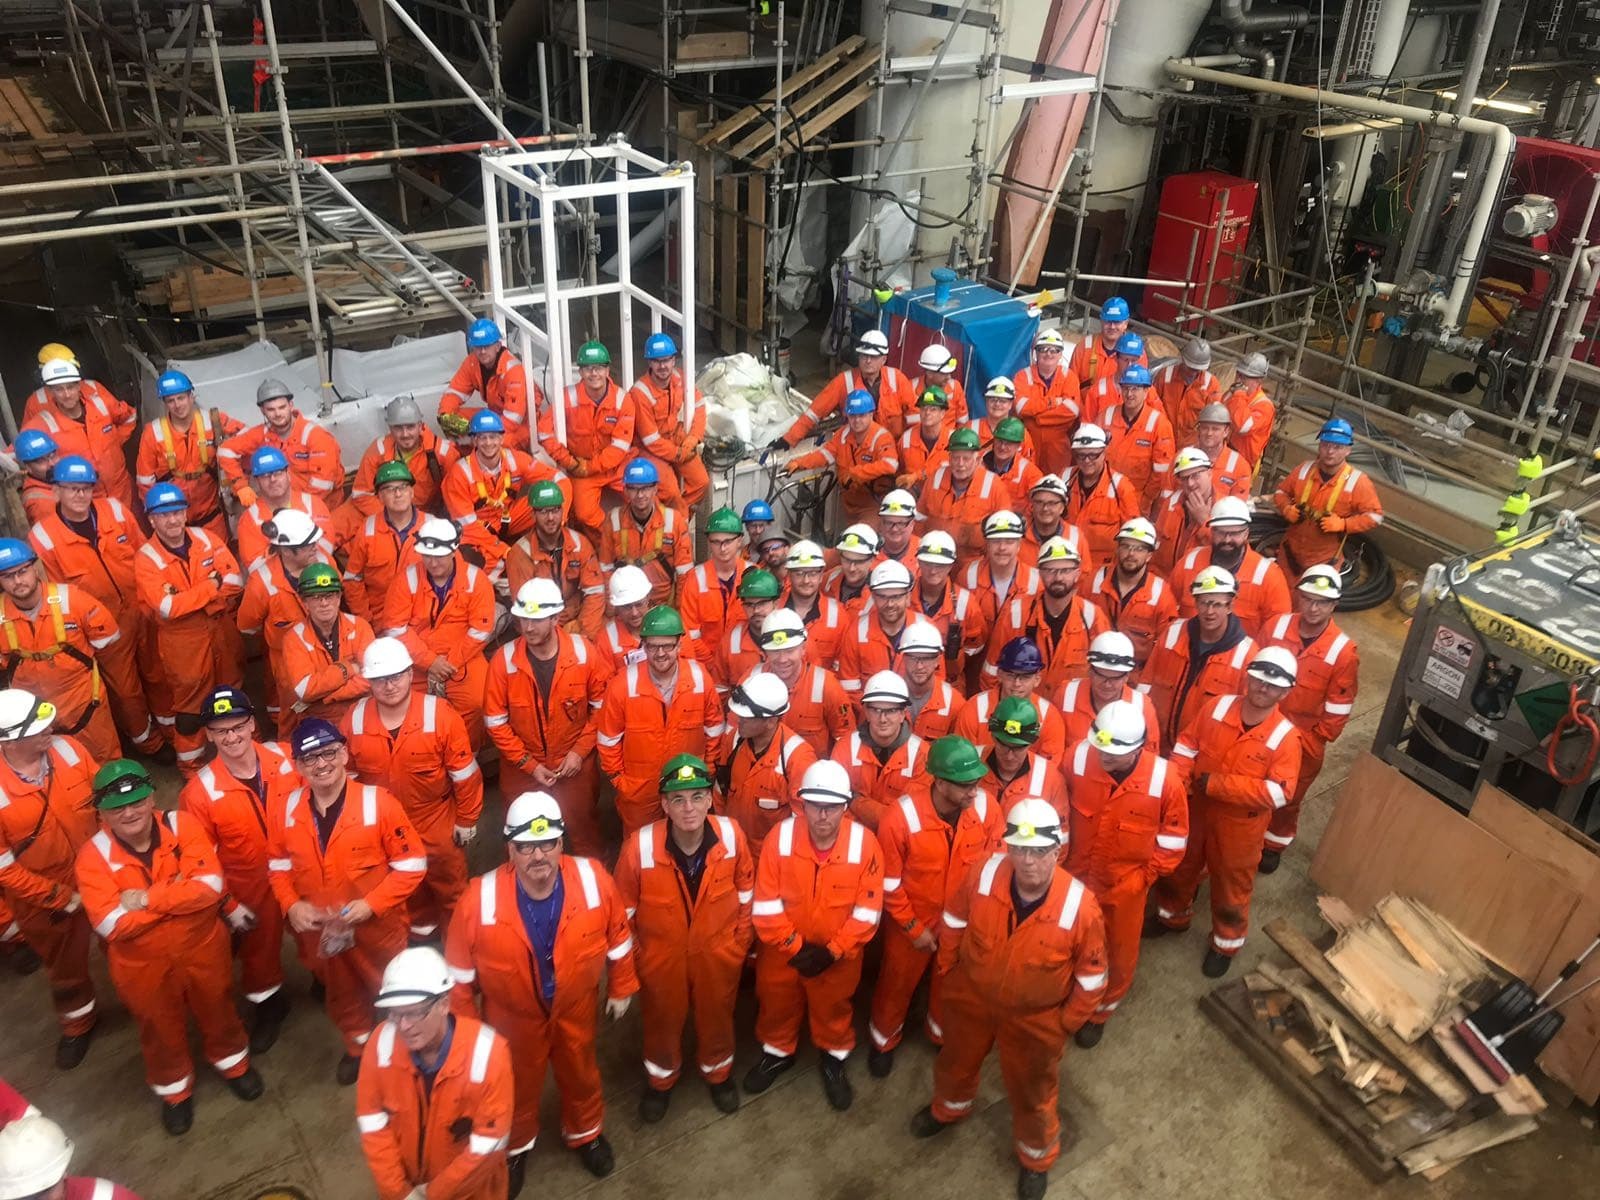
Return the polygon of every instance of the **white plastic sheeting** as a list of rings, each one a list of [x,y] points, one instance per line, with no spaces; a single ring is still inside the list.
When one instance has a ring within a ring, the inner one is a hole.
[[[707,404],[707,431],[722,438],[736,438],[750,446],[762,447],[788,427],[809,402],[808,398],[790,388],[781,377],[776,377],[752,355],[742,353],[713,360],[698,376],[697,385]]]

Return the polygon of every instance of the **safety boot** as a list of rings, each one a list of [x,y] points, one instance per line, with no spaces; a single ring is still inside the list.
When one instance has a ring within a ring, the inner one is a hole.
[[[250,1051],[253,1056],[266,1053],[277,1041],[289,1007],[289,998],[281,987],[276,992],[255,1005],[255,1019],[250,1035]]]
[[[895,1053],[894,1049],[879,1050],[875,1048],[868,1051],[867,1066],[870,1075],[875,1078],[886,1078],[893,1070]]]
[[[743,1082],[744,1090],[755,1095],[768,1089],[779,1075],[783,1074],[794,1066],[794,1055],[783,1056],[772,1054],[764,1051],[760,1060],[747,1074]]]
[[[657,1123],[664,1118],[670,1103],[671,1089],[659,1090],[647,1087],[639,1102],[638,1112],[641,1120],[647,1123]]]
[[[84,1061],[97,1026],[92,1026],[80,1035],[62,1035],[58,1041],[55,1057],[56,1068],[64,1071],[74,1069]]]
[[[718,1083],[712,1083],[708,1085],[712,1101],[717,1109],[724,1113],[732,1113],[737,1111],[740,1106],[740,1098],[737,1086],[730,1077]]]
[[[164,1103],[162,1107],[161,1123],[168,1134],[176,1137],[187,1133],[191,1129],[193,1122],[193,1097],[174,1103]]]
[[[1090,1049],[1099,1044],[1102,1039],[1104,1031],[1104,1023],[1086,1022],[1077,1032],[1074,1036],[1074,1041],[1077,1046],[1083,1049]]]
[[[603,1134],[591,1141],[575,1148],[583,1165],[596,1179],[608,1176],[614,1168],[614,1152]]]
[[[346,1054],[342,1056],[336,1068],[336,1080],[340,1086],[349,1086],[355,1084],[358,1078],[361,1060],[359,1056]]]
[[[1034,1171],[1024,1168],[1019,1168],[1016,1191],[1018,1200],[1042,1200],[1048,1189],[1048,1172]]]
[[[910,1123],[910,1131],[914,1137],[921,1139],[931,1138],[943,1132],[950,1127],[951,1123],[937,1120],[930,1106],[919,1110],[914,1115]]]
[[[239,1076],[227,1078],[224,1081],[232,1092],[243,1101],[250,1102],[260,1098],[264,1092],[264,1082],[255,1067],[251,1067]]]
[[[847,1111],[853,1103],[853,1090],[847,1075],[845,1061],[825,1052],[821,1057],[821,1080],[824,1093],[829,1105],[837,1111]]]
[[[1258,873],[1264,875],[1271,875],[1278,869],[1281,859],[1281,852],[1272,850],[1264,850],[1258,865]]]
[[[1226,974],[1230,968],[1233,960],[1231,956],[1227,955],[1213,947],[1208,949],[1202,964],[1202,973],[1209,978],[1219,978]]]

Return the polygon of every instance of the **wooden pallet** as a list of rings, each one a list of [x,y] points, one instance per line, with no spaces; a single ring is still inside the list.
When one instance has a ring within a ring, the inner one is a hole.
[[[72,132],[72,126],[39,91],[31,81],[22,77],[0,78],[0,167],[18,169],[68,161],[74,153],[59,135]]]

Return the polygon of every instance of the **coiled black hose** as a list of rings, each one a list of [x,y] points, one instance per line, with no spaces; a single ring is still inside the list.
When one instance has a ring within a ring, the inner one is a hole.
[[[1385,554],[1375,541],[1363,535],[1353,533],[1345,541],[1346,560],[1342,568],[1343,594],[1336,608],[1340,611],[1364,611],[1381,605],[1392,596],[1396,587],[1394,574]],[[1287,522],[1276,513],[1256,512],[1251,521],[1251,543],[1258,551],[1267,555],[1274,555],[1288,528]]]

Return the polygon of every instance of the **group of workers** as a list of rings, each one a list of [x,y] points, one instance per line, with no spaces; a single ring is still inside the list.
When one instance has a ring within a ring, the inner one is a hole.
[[[693,1070],[720,1111],[736,1110],[734,1000],[751,973],[761,1054],[741,1083],[757,1094],[795,1065],[802,1025],[818,1051],[826,1101],[849,1109],[858,998],[866,1020],[868,1073],[888,1077],[920,990],[925,1037],[939,1049],[932,1095],[910,1128],[931,1137],[972,1111],[982,1062],[996,1044],[1012,1110],[1019,1197],[1042,1196],[1061,1145],[1056,1092],[1067,1037],[1091,1049],[1131,986],[1142,938],[1188,928],[1200,882],[1210,876],[1212,932],[1202,969],[1219,977],[1245,942],[1252,887],[1293,841],[1299,805],[1354,704],[1357,650],[1334,622],[1342,538],[1381,519],[1371,482],[1348,462],[1352,430],[1336,418],[1274,497],[1291,530],[1275,561],[1249,548],[1250,488],[1274,415],[1252,358],[1223,396],[1199,339],[1152,376],[1118,299],[1081,346],[1041,332],[1029,368],[986,388],[987,416],[969,419],[953,354],[930,346],[916,381],[885,365],[889,343],[876,330],[781,441],[795,445],[842,406],[846,424],[798,465],[835,471],[850,523],[831,548],[790,538],[765,500],[709,513],[698,564],[690,515],[707,493],[703,405],[688,403],[671,336],[651,335],[645,377],[622,391],[601,343],[581,346],[560,421],[490,321],[478,321],[431,429],[413,399],[394,401],[347,494],[337,446],[272,380],[259,389],[262,424],[246,428],[203,406],[183,374],[160,377],[166,416],[142,430],[136,510],[122,456],[134,423],[62,346],[50,347],[14,453],[29,474],[30,538],[0,540],[0,888],[12,933],[44,965],[61,1029],[56,1065],[70,1071],[88,1053],[98,1007],[87,958],[97,939],[140,1034],[148,1083],[174,1136],[193,1124],[192,1017],[207,1061],[243,1101],[264,1092],[257,1068],[289,1013],[282,958],[286,930],[343,1044],[336,1079],[354,1085],[361,1140],[382,1200],[517,1195],[549,1067],[560,1094],[560,1138],[597,1177],[613,1170],[595,1048],[601,1008],[614,1020],[641,1000],[645,1122],[665,1119],[694,1024]],[[466,861],[486,808],[480,757],[498,769],[506,862],[473,879]],[[137,760],[171,752],[184,778],[174,801]],[[258,702],[244,684],[252,656],[264,667]]]

